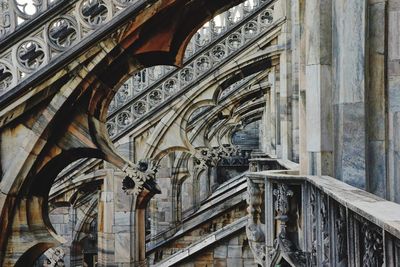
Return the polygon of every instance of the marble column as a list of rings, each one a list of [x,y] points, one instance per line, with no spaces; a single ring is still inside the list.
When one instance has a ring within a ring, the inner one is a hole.
[[[112,170],[107,172],[107,175],[104,179],[103,185],[102,189],[100,193],[100,197],[98,213],[98,266],[105,266],[109,265],[114,262],[115,258],[114,257],[115,250],[114,243],[115,236],[113,227],[114,223],[114,183],[113,174]]]
[[[299,152],[300,174],[308,174],[308,164],[307,141],[307,128],[306,105],[306,93],[307,89],[306,82],[306,66],[305,62],[306,46],[306,41],[304,29],[305,27],[304,23],[305,9],[305,0],[292,0],[292,28],[294,32],[293,42],[292,40],[294,53],[293,60],[297,62],[297,70],[296,75],[298,80],[299,102],[298,106],[299,120]]]
[[[210,190],[209,194],[211,194],[217,189],[219,185],[218,180],[217,167],[215,166],[208,168],[210,185]]]
[[[400,35],[399,31],[400,27],[400,0],[388,0],[388,50],[388,58],[387,62],[388,70],[388,75],[387,79],[388,87],[388,102],[387,106],[388,112],[388,136],[389,140],[388,151],[388,176],[390,179],[388,183],[389,193],[389,199],[400,203],[400,124]]]
[[[270,72],[268,78],[268,80],[271,86],[269,95],[270,119],[268,129],[267,129],[269,133],[270,139],[269,145],[270,149],[268,152],[271,156],[276,156],[277,154],[277,100],[277,96],[276,89],[277,87],[275,79],[276,75],[276,71],[275,67],[273,67]]]
[[[137,223],[135,209],[135,204],[131,195],[127,195],[122,190],[122,182],[124,174],[110,169],[107,173],[107,177],[105,177],[101,194],[98,217],[99,218],[98,237],[98,266],[135,266],[134,263],[138,255],[136,255],[141,249],[135,245],[137,244],[135,229]]]
[[[281,33],[278,39],[278,43],[285,48],[280,57],[280,107],[281,147],[282,151],[281,158],[291,160],[293,156],[293,152],[292,111],[292,101],[291,62],[291,52],[290,48],[291,28],[290,13],[291,5],[290,0],[281,0],[278,7],[280,8],[283,16],[287,16],[287,21],[282,27]]]
[[[265,153],[270,154],[271,154],[272,149],[271,144],[272,140],[271,127],[272,122],[271,117],[271,92],[270,90],[266,92],[265,98],[266,104],[264,109],[264,113],[262,118],[262,122],[264,122],[260,125],[260,129],[262,129],[262,134],[264,135],[260,135],[260,140],[262,140],[262,149]]]
[[[291,10],[290,16],[291,26],[291,65],[292,69],[291,72],[292,108],[292,160],[295,162],[299,162],[300,155],[300,128],[299,130],[300,124],[300,98],[300,80],[301,60],[300,55],[301,51],[300,40],[301,36],[300,11],[300,4],[299,0],[290,0]]]
[[[333,154],[332,87],[332,80],[331,76],[332,64],[331,50],[332,44],[332,26],[331,22],[332,16],[331,12],[332,6],[332,0],[307,0],[305,4],[305,22],[306,54],[305,63],[306,75],[305,82],[307,90],[306,109],[307,138],[308,168],[308,174],[315,175],[333,175]]]
[[[333,21],[332,28],[333,50],[333,81],[334,103],[334,128],[335,136],[334,140],[335,148],[335,166],[334,177],[338,178],[347,183],[362,189],[366,189],[366,155],[367,151],[366,128],[366,72],[367,56],[366,52],[367,6],[367,1],[334,0],[333,2]],[[320,13],[323,14],[323,8]]]
[[[387,40],[386,27],[387,12],[386,11],[387,5],[385,0],[369,0],[368,9],[368,38],[367,43],[369,55],[367,59],[366,69],[367,73],[366,106],[367,122],[367,152],[366,156],[367,178],[367,190],[375,194],[384,198],[388,197],[387,192],[387,178],[386,127],[386,86],[385,82],[386,70],[385,62],[386,58],[385,49]]]

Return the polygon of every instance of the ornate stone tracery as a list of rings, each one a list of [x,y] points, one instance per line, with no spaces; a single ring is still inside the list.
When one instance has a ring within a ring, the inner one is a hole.
[[[114,138],[131,127],[117,125],[117,119],[120,112],[134,113],[134,120],[138,120],[150,112],[158,105],[165,102],[178,92],[183,91],[190,86],[194,80],[201,77],[213,69],[219,66],[229,57],[244,47],[263,33],[272,24],[273,20],[262,20],[260,16],[265,16],[266,12],[272,16],[272,11],[270,8],[262,9],[263,5],[254,6],[247,15],[234,23],[235,26],[249,18],[253,18],[250,23],[243,23],[240,28],[232,33],[228,31],[232,25],[221,30],[215,38],[218,42],[206,50],[202,49],[202,45],[198,44],[199,38],[204,41],[206,33],[212,25],[210,24],[201,29],[192,39],[188,46],[188,50],[191,50],[191,55],[186,58],[185,67],[179,70],[166,66],[151,67],[143,70],[134,76],[135,82],[127,81],[126,84],[129,89],[123,88],[121,93],[129,92],[122,98],[117,97],[111,102],[110,115],[107,126],[112,129],[110,137]],[[245,78],[230,89],[233,89],[248,80]],[[245,36],[242,36],[242,31],[248,32]],[[150,75],[155,72],[159,73],[159,75]]]

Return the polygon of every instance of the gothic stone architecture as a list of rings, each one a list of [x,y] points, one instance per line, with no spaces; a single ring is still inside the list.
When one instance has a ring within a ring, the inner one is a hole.
[[[36,266],[108,266],[112,267],[143,266],[227,267],[276,266],[400,266],[400,191],[400,0],[0,0],[0,265],[23,267]]]

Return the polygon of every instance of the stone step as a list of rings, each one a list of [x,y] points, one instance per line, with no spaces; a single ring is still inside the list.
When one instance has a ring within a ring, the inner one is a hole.
[[[156,241],[147,243],[147,252],[150,253],[159,248],[167,243],[172,242],[178,238],[185,235],[188,232],[193,230],[206,222],[224,214],[227,210],[231,209],[244,202],[246,198],[247,186],[246,179],[242,174],[232,179],[230,185],[228,181],[221,189],[223,192],[217,192],[218,190],[210,197],[211,199],[200,207],[194,214],[184,220],[178,228],[171,229],[152,238],[154,240],[162,240],[158,242]]]
[[[197,242],[178,252],[167,258],[159,263],[152,266],[165,267],[174,265],[209,247],[213,245],[217,242],[232,235],[245,228],[247,221],[247,216],[242,218],[241,218],[217,231],[212,234],[206,236]]]

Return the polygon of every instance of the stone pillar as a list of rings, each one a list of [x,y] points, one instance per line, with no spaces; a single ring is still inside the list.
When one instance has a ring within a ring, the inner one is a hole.
[[[260,129],[262,129],[262,136],[260,136],[260,140],[262,140],[262,151],[268,154],[271,154],[272,149],[271,145],[272,141],[272,132],[271,134],[272,129],[271,127],[272,123],[271,114],[271,90],[270,90],[266,92],[265,98],[266,104],[264,109],[264,113],[262,119],[262,124],[260,125]]]
[[[106,266],[114,262],[115,259],[114,254],[115,253],[114,240],[115,236],[113,227],[114,223],[114,184],[113,173],[110,169],[104,179],[103,186],[100,196],[98,215],[98,266]]]
[[[300,89],[299,85],[300,75],[300,33],[300,5],[299,0],[290,0],[291,9],[290,7],[291,12],[290,16],[291,26],[291,48],[292,56],[291,63],[292,71],[291,69],[292,77],[292,130],[292,161],[299,162],[300,154],[300,147],[299,149],[300,141],[300,124],[300,114],[299,105]]]
[[[209,168],[208,169],[210,180],[210,194],[211,194],[217,189],[219,185],[218,180],[217,167],[215,166],[213,166]]]
[[[400,0],[388,0],[388,46],[388,93],[387,91],[388,97],[388,136],[389,140],[388,153],[388,165],[389,169],[388,174],[390,178],[388,185],[389,191],[389,199],[400,203],[400,121],[400,36],[399,32],[400,26]]]
[[[308,168],[308,174],[315,175],[333,175],[333,159],[332,94],[331,68],[332,62],[331,52],[332,42],[331,37],[332,31],[331,18],[332,0],[307,0],[305,3],[305,19],[306,57],[305,61],[306,77],[305,82],[307,90],[306,109],[307,138]]]
[[[268,145],[270,149],[267,153],[272,156],[276,156],[277,154],[276,146],[277,146],[277,112],[277,102],[276,97],[277,99],[276,84],[275,79],[276,75],[276,71],[275,67],[273,67],[270,72],[268,78],[268,80],[271,85],[270,90],[269,97],[270,98],[266,100],[269,101],[269,107],[270,119],[268,125],[268,129],[270,140],[269,145]]]
[[[199,181],[200,197],[198,205],[199,205],[199,207],[201,202],[209,197],[211,193],[210,187],[210,183],[209,170],[208,172],[209,167],[206,168],[208,169],[206,169],[199,174],[198,179]]]
[[[367,1],[334,0],[333,2],[333,22],[332,27],[333,31],[332,35],[333,41],[333,68],[334,122],[335,166],[334,177],[359,188],[366,189],[366,155],[367,151],[366,144],[366,104],[365,100],[366,86],[365,69],[367,65],[366,42],[366,35]],[[324,14],[326,9],[320,9],[321,14]],[[321,45],[326,46],[322,42]]]
[[[102,189],[99,208],[98,219],[98,266],[134,266],[135,259],[138,257],[137,253],[143,249],[136,246],[135,226],[136,222],[135,209],[135,204],[132,199],[134,196],[128,195],[122,190],[122,181],[125,175],[110,169],[107,171],[107,175],[104,179],[104,185]]]
[[[56,249],[60,249],[63,253],[62,259],[65,267],[70,267],[71,256],[72,238],[73,225],[72,216],[71,217],[73,208],[70,206],[64,206],[56,207],[49,213],[49,218],[52,225],[56,233],[61,236],[65,239],[66,243],[64,243]]]
[[[305,27],[304,23],[305,9],[305,0],[292,0],[292,29],[294,37],[292,37],[293,49],[293,61],[296,61],[297,66],[295,75],[298,77],[292,79],[298,79],[299,101],[298,107],[299,117],[299,152],[300,174],[308,174],[308,163],[307,140],[307,128],[306,105],[306,94],[307,88],[305,56],[306,52],[306,41],[304,29]]]
[[[386,31],[386,0],[369,0],[368,11],[368,52],[369,54],[366,66],[367,74],[366,106],[367,118],[367,152],[366,156],[367,178],[367,190],[375,194],[384,198],[389,197],[387,194],[387,179],[386,127],[386,88],[385,75],[386,71],[385,60],[385,49],[387,40]]]
[[[280,58],[280,102],[281,138],[282,158],[291,160],[293,156],[293,146],[292,142],[293,138],[292,125],[292,95],[291,68],[291,54],[290,47],[291,27],[291,23],[289,15],[290,13],[290,0],[281,0],[279,4],[281,9],[282,15],[287,16],[287,21],[282,27],[282,31],[278,39],[279,45],[284,46],[285,50],[281,53]]]

